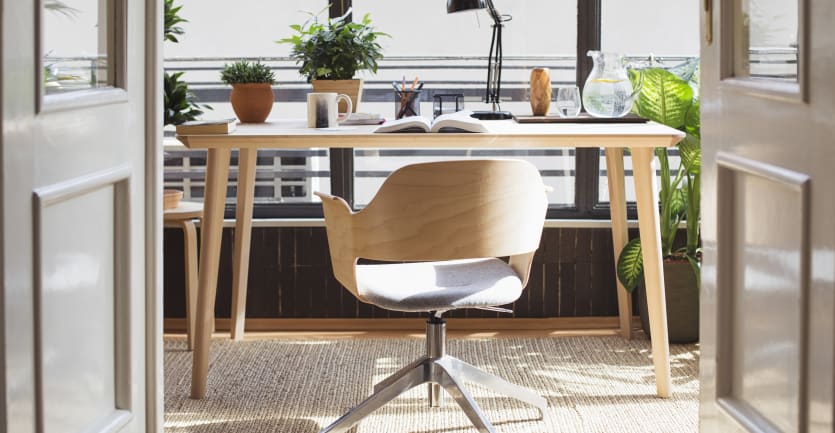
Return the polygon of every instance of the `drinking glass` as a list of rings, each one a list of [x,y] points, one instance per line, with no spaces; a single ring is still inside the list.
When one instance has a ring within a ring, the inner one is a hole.
[[[576,117],[579,115],[581,108],[581,102],[579,88],[576,86],[563,86],[557,88],[556,97],[556,106],[559,116],[564,118],[571,117]]]

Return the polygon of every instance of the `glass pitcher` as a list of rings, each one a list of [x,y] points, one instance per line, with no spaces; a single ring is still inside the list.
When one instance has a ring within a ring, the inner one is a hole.
[[[593,50],[586,53],[592,58],[594,63],[593,68],[585,83],[582,98],[586,111],[593,116],[608,118],[625,116],[631,109],[635,98],[639,93],[641,88],[641,81],[634,89],[629,79],[624,61],[624,55],[619,53],[605,53]]]

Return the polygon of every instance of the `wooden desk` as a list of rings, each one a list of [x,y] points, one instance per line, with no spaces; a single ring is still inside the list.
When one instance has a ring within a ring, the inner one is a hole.
[[[257,149],[262,148],[482,148],[492,149],[580,147],[599,147],[605,149],[609,186],[613,240],[615,259],[628,240],[623,161],[623,150],[628,147],[631,151],[646,283],[653,358],[658,397],[669,397],[671,388],[664,285],[660,242],[653,148],[672,146],[685,136],[682,132],[656,123],[638,124],[518,124],[511,120],[486,122],[491,133],[479,134],[372,134],[373,126],[357,126],[325,130],[307,129],[305,120],[281,120],[258,124],[240,124],[234,133],[227,135],[194,135],[177,137],[190,149],[208,149],[205,195],[205,207],[200,264],[196,333],[192,377],[192,398],[199,399],[205,397],[212,321],[215,300],[222,229],[231,150],[240,149],[239,157],[235,238],[234,243],[232,325],[233,338],[242,338],[248,271],[253,197]],[[631,338],[631,297],[619,283],[617,290],[621,333],[626,338]]]

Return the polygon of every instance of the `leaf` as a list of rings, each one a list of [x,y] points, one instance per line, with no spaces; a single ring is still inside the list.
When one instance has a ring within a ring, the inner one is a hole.
[[[687,208],[686,193],[684,189],[680,188],[674,190],[670,195],[670,200],[669,204],[670,208],[670,213],[671,218],[679,217],[685,214]]]
[[[685,255],[685,256],[690,264],[696,278],[696,287],[699,288],[701,287],[701,274],[700,263],[693,257],[689,255]]]
[[[647,68],[642,71],[643,77],[643,86],[635,104],[637,113],[642,116],[674,128],[680,128],[684,125],[687,112],[692,104],[693,91],[688,83],[667,70],[656,68]]]
[[[696,74],[699,68],[699,61],[700,61],[698,57],[694,57],[689,59],[683,63],[667,69],[669,71],[686,82],[691,81]]]
[[[364,15],[361,22],[347,22],[346,17],[350,14],[350,10],[342,17],[319,21],[318,14],[307,13],[312,17],[301,25],[289,26],[297,34],[275,42],[292,44],[290,57],[301,65],[298,71],[310,81],[314,79],[352,79],[357,70],[368,69],[375,73],[377,69],[377,61],[383,58],[381,46],[376,42],[376,38],[387,34],[374,31],[369,13]],[[319,13],[325,12],[327,7]]]
[[[694,99],[693,103],[690,108],[689,108],[685,117],[684,131],[700,139],[700,99]]]
[[[618,278],[628,292],[632,292],[643,277],[643,266],[642,251],[640,242],[640,238],[634,238],[627,243],[619,254],[617,266],[617,274]]]
[[[700,139],[688,133],[683,140],[678,145],[682,164],[687,172],[691,174],[700,174],[701,166],[701,154]]]

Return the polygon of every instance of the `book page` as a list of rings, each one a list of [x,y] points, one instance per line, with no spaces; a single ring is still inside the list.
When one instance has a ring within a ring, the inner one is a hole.
[[[485,133],[489,131],[481,120],[471,117],[472,112],[467,110],[446,114],[437,117],[432,124],[431,132],[450,133],[470,132],[477,133]]]
[[[387,121],[374,130],[375,133],[393,133],[400,132],[404,133],[413,132],[429,132],[430,130],[431,121],[425,117],[419,116],[412,116],[399,119]]]

